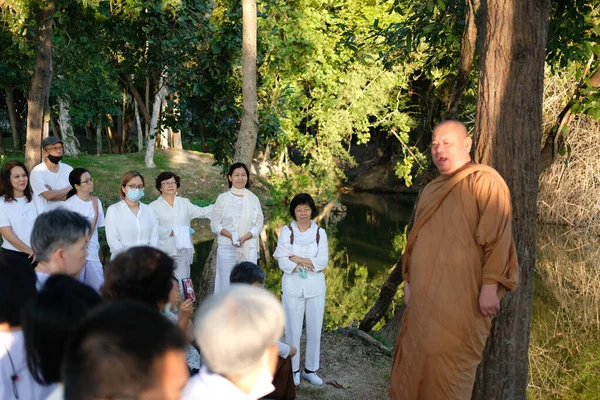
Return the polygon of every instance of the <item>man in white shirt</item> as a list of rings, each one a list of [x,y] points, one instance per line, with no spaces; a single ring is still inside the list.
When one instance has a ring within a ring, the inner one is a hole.
[[[74,169],[70,166],[61,162],[63,155],[63,142],[58,138],[54,136],[48,136],[42,140],[43,158],[42,162],[32,169],[30,176],[30,183],[35,196],[39,196],[45,203],[44,210],[48,211],[60,207],[65,200],[67,194],[71,188],[69,181],[69,174]]]

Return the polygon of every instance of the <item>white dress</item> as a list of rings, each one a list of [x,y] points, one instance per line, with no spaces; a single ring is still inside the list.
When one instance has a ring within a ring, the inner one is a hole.
[[[243,198],[235,196],[229,191],[219,195],[214,206],[211,222],[211,230],[218,235],[218,245],[216,266],[215,289],[215,293],[221,292],[225,290],[230,286],[229,279],[231,271],[236,264],[242,261],[250,261],[256,263],[258,259],[258,253],[259,235],[263,228],[264,218],[260,203],[256,197],[252,197],[254,200],[253,207],[252,224],[249,230],[253,236],[249,241],[249,249],[247,259],[240,259],[237,253],[237,248],[232,244],[232,240],[220,234],[223,228],[230,232],[237,232],[241,218]]]
[[[110,248],[112,261],[119,253],[136,246],[149,246],[157,248],[158,242],[158,218],[153,208],[140,202],[140,208],[137,215],[132,212],[125,201],[125,199],[110,206],[107,210],[105,227],[107,242]]]
[[[45,185],[49,185],[54,190],[60,190],[70,186],[69,179],[69,175],[73,168],[66,164],[59,162],[59,170],[55,173],[49,170],[44,161],[32,169],[30,176],[30,184],[35,195],[38,196],[44,205],[45,212],[61,207],[65,201],[48,201],[40,195],[49,190]]]
[[[274,256],[278,259],[279,267],[284,273],[282,279],[282,303],[286,317],[285,330],[285,341],[298,349],[297,353],[292,359],[293,370],[297,371],[300,367],[300,341],[304,320],[306,320],[306,339],[305,366],[308,370],[315,371],[320,367],[320,343],[324,312],[326,287],[323,271],[329,262],[327,232],[312,221],[309,229],[304,232],[300,232],[295,221],[290,224],[294,233],[294,243],[290,244],[291,234],[289,226],[285,226],[281,229],[276,250]],[[296,266],[295,262],[290,261],[288,253],[304,258],[310,258],[314,267],[314,271],[308,271],[305,280],[296,272],[292,272]],[[319,241],[317,245],[317,228],[319,232]],[[286,253],[282,257],[277,253]]]
[[[14,234],[27,246],[31,247],[30,240],[31,235],[35,221],[38,215],[44,211],[43,204],[36,196],[32,196],[32,201],[28,202],[25,196],[6,203],[5,196],[0,196],[0,227],[11,227]],[[20,251],[4,238],[2,248],[9,250]]]
[[[104,282],[104,277],[103,268],[99,256],[99,251],[100,247],[98,235],[98,227],[105,227],[105,218],[100,199],[96,198],[98,209],[98,217],[95,229],[88,243],[86,263],[80,275],[80,280],[98,291]],[[94,205],[91,201],[87,202],[81,199],[76,195],[75,194],[64,202],[64,208],[77,213],[83,216],[92,224],[95,217]]]
[[[161,195],[159,198],[150,204],[157,214],[159,223],[158,232],[158,248],[174,258],[176,265],[174,273],[181,287],[181,280],[190,277],[190,265],[191,261],[190,257],[186,257],[185,250],[177,248],[175,237],[171,235],[175,227],[188,227],[183,230],[189,232],[191,219],[202,218],[211,218],[213,209],[213,205],[205,207],[200,207],[191,203],[189,199],[176,196],[172,207]],[[194,252],[193,245],[189,252],[193,256]]]
[[[0,332],[0,400],[24,399],[31,400],[44,400],[55,389],[56,384],[45,386],[38,383],[34,380],[27,367],[24,339],[23,334],[21,330],[9,332]],[[13,382],[10,377],[16,375],[18,378]]]

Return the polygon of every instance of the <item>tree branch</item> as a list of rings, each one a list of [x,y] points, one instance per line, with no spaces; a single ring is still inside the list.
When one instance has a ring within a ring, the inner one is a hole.
[[[150,124],[151,118],[143,100],[134,85],[133,80],[133,75],[127,75],[127,83],[131,92],[143,115],[146,123],[148,125]]]

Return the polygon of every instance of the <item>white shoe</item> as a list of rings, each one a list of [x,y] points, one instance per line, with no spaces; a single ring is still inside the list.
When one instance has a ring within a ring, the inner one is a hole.
[[[303,369],[301,373],[301,374],[303,378],[307,380],[312,384],[318,386],[322,385],[323,383],[322,379],[314,372],[306,373]]]
[[[300,383],[301,378],[300,374],[300,371],[296,371],[298,372],[293,372],[293,377],[294,383],[297,387]]]

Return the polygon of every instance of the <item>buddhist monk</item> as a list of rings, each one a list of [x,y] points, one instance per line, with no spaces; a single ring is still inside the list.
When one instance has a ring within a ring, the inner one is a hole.
[[[465,400],[471,398],[477,366],[481,359],[494,314],[500,310],[500,300],[506,289],[513,290],[517,287],[518,267],[512,233],[512,216],[509,190],[503,179],[493,168],[472,162],[470,156],[472,141],[465,126],[457,121],[444,121],[434,128],[431,151],[433,161],[441,175],[425,187],[418,202],[414,225],[410,233],[402,262],[406,308],[396,346],[392,370],[390,395],[393,400],[423,399],[428,400]]]

